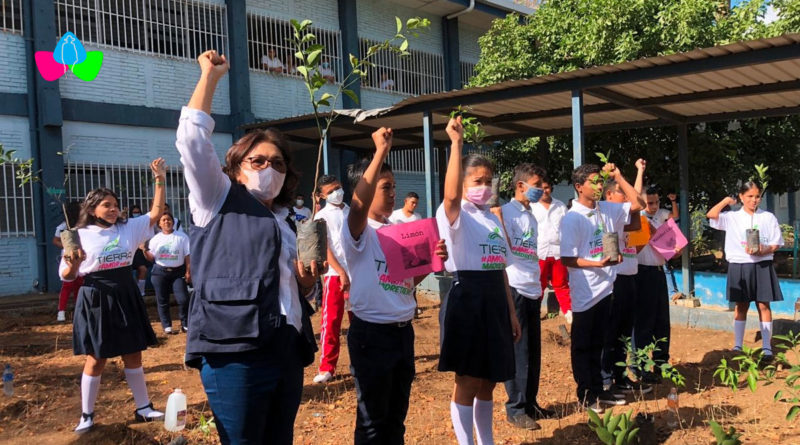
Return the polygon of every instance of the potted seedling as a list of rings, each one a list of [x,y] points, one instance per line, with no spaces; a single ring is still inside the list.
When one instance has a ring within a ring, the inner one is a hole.
[[[610,264],[616,264],[620,256],[619,233],[607,231],[607,227],[600,218],[600,225],[603,232],[602,238],[603,254],[603,258],[611,258]],[[605,169],[601,169],[600,173],[593,184],[596,195],[602,196],[605,185],[609,182],[610,175]],[[595,153],[604,166],[609,163],[609,158],[611,151],[605,154],[599,152]]]
[[[396,17],[396,34],[391,38],[369,47],[363,59],[349,53],[350,72],[337,84],[331,85],[318,68],[327,59],[325,46],[317,43],[317,38],[311,29],[312,21],[308,20],[299,21],[291,20],[293,31],[292,41],[297,61],[296,71],[300,75],[309,95],[309,100],[313,110],[319,140],[315,172],[313,197],[317,196],[316,186],[319,174],[323,148],[326,136],[330,134],[330,128],[339,115],[333,108],[343,93],[358,104],[358,98],[351,88],[357,82],[367,77],[368,70],[376,65],[370,61],[377,55],[384,52],[394,53],[401,57],[411,55],[408,51],[409,42],[407,34],[416,37],[419,31],[428,27],[430,23],[429,19],[411,18],[404,23],[401,19]],[[322,264],[327,258],[327,235],[326,224],[323,219],[315,220],[316,206],[314,204],[311,217],[297,223],[297,238],[298,260],[308,268],[312,261]]]
[[[754,223],[755,210],[752,216],[751,214],[751,228],[746,230],[746,245],[749,252],[757,252],[760,248],[760,234],[759,230]],[[768,178],[767,173],[768,167],[762,164],[758,164],[754,166],[756,171],[756,176],[755,180],[757,180],[760,188],[759,203],[765,192],[768,185]]]
[[[70,220],[67,214],[66,204],[62,199],[65,193],[65,188],[68,181],[68,175],[65,178],[62,188],[46,187],[45,191],[58,202],[61,207],[68,230],[61,231],[60,236],[64,250],[64,257],[72,258],[81,247],[80,240],[76,229],[71,226]],[[7,164],[12,164],[17,166],[16,173],[16,177],[20,182],[20,187],[32,182],[40,182],[40,177],[33,170],[33,159],[22,160],[18,158],[14,157],[15,150],[4,151],[2,144],[0,144],[0,165]],[[66,162],[69,151],[69,147],[63,152],[57,154],[64,156]]]

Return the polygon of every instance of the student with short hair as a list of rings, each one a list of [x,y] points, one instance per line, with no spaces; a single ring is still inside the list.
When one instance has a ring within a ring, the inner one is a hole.
[[[311,217],[311,210],[304,206],[304,195],[299,193],[295,196],[294,205],[292,206],[292,210],[294,214],[295,220],[298,222],[302,221]]]
[[[453,250],[449,259],[445,264],[447,271],[454,274],[452,287],[444,297],[440,309],[441,349],[438,371],[455,372],[455,385],[450,408],[452,421],[457,440],[461,445],[473,443],[473,421],[480,444],[493,443],[493,391],[496,383],[507,381],[515,376],[514,342],[519,341],[521,333],[505,270],[508,261],[509,247],[498,218],[490,212],[487,204],[492,195],[491,186],[495,167],[487,157],[472,153],[462,160],[463,132],[461,117],[449,121],[446,130],[451,142],[451,147],[444,187],[444,199],[436,214],[440,234]]]
[[[94,406],[99,392],[102,373],[109,358],[120,356],[124,364],[124,373],[136,404],[135,417],[137,421],[150,421],[162,418],[164,414],[154,409],[148,394],[142,364],[142,351],[158,342],[149,321],[146,307],[133,278],[131,265],[136,247],[152,236],[152,228],[162,212],[165,199],[165,185],[166,165],[161,157],[150,164],[155,186],[153,202],[149,213],[135,218],[121,219],[118,196],[111,189],[103,188],[92,190],[84,200],[77,225],[82,247],[72,256],[63,256],[59,269],[60,279],[67,282],[83,276],[84,282],[78,294],[73,323],[73,354],[86,356],[81,382],[81,418],[75,433],[88,432],[94,425]]]
[[[727,297],[730,302],[735,303],[734,320],[734,351],[742,351],[747,314],[751,302],[755,302],[759,315],[762,338],[762,352],[765,359],[770,362],[774,356],[771,345],[772,331],[772,316],[770,303],[784,300],[773,264],[774,252],[783,246],[784,240],[776,217],[772,213],[759,208],[763,191],[762,187],[753,181],[749,181],[742,184],[739,189],[738,198],[742,205],[740,209],[735,211],[723,211],[726,207],[736,204],[738,200],[727,196],[706,213],[712,228],[725,232],[725,257],[729,264],[727,275]],[[759,229],[759,247],[752,249],[747,246],[747,229]]]
[[[562,313],[568,324],[572,324],[571,298],[568,277],[568,272],[560,258],[560,227],[561,221],[568,211],[568,207],[561,201],[552,196],[552,185],[548,177],[542,183],[543,193],[542,198],[531,206],[531,210],[537,221],[539,231],[537,242],[542,292],[551,284]]]
[[[554,416],[556,412],[540,407],[537,401],[541,363],[541,325],[540,316],[542,291],[539,276],[539,262],[537,244],[538,229],[537,222],[530,210],[531,205],[539,200],[543,193],[542,186],[545,175],[545,170],[528,162],[515,166],[513,180],[514,196],[507,204],[503,205],[499,214],[501,222],[504,226],[511,252],[506,270],[508,280],[521,330],[521,338],[514,346],[516,370],[515,376],[505,382],[505,388],[509,399],[505,406],[508,421],[516,427],[533,430],[539,428],[536,420]]]
[[[641,219],[638,212],[631,214],[630,224],[619,228],[618,233],[622,262],[617,265],[607,329],[602,354],[602,367],[603,385],[615,395],[623,395],[629,393],[645,394],[651,391],[653,387],[640,381],[635,382],[626,376],[627,367],[617,365],[627,361],[626,344],[621,338],[631,339],[635,318],[636,301],[638,294],[636,285],[637,263],[637,248],[628,246],[628,232],[641,229]],[[613,179],[605,184],[604,194],[606,202],[617,203],[627,203],[628,199],[620,185]],[[637,174],[633,189],[639,194],[642,190],[646,163],[642,158],[636,161]]]
[[[608,324],[609,307],[616,273],[615,265],[621,261],[621,254],[616,258],[603,256],[603,233],[614,233],[630,222],[630,214],[641,210],[643,203],[641,198],[613,163],[603,166],[603,171],[621,187],[628,201],[623,203],[602,202],[603,183],[600,166],[590,164],[583,165],[573,170],[572,181],[578,196],[573,202],[572,207],[561,222],[561,260],[568,267],[572,300],[573,322],[571,332],[571,356],[573,376],[577,384],[577,400],[586,408],[598,412],[604,411],[600,404],[614,405],[625,404],[624,400],[618,399],[608,391],[604,391],[601,372],[601,355]]]
[[[412,191],[407,194],[404,200],[403,207],[392,212],[388,220],[394,224],[418,221],[422,219],[422,217],[419,213],[415,212],[419,201],[419,195],[415,192]]]
[[[346,221],[350,208],[344,201],[344,191],[340,182],[334,175],[323,175],[318,179],[317,186],[318,200],[325,200],[325,206],[316,213],[315,220],[324,219],[326,223],[327,237],[327,259],[329,266],[328,271],[324,274],[321,304],[322,309],[320,337],[321,350],[318,374],[312,380],[316,383],[325,383],[331,380],[335,374],[339,356],[341,326],[345,308],[345,301],[350,288],[350,281],[342,244],[342,229]]]
[[[401,280],[392,280],[389,275],[386,255],[378,241],[377,230],[389,224],[387,219],[394,207],[395,183],[391,168],[385,161],[390,151],[392,140],[391,129],[381,128],[371,134],[377,150],[371,160],[363,160],[352,167],[349,174],[354,190],[350,211],[343,226],[342,240],[347,265],[353,279],[350,291],[350,300],[353,314],[348,332],[348,346],[358,402],[354,444],[404,444],[405,420],[409,404],[411,385],[415,374],[414,355],[414,332],[411,322],[414,316],[415,303],[412,297],[412,289],[422,280],[423,276]],[[444,240],[440,240],[435,254],[446,260],[447,252]]]
[[[66,312],[68,301],[71,296],[77,301],[78,292],[83,283],[83,277],[78,277],[71,282],[63,281],[59,295],[57,322],[66,322]],[[75,228],[80,214],[81,204],[79,201],[72,201],[66,205],[66,216],[68,220],[63,222],[57,226],[52,243],[62,250],[61,255],[63,258],[63,246],[60,236],[62,231],[66,231],[68,226],[67,222],[69,222],[69,227]]]

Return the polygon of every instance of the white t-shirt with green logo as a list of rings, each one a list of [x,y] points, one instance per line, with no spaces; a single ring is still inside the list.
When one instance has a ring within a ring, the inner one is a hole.
[[[185,233],[174,231],[169,234],[159,233],[152,238],[149,243],[149,251],[153,254],[156,264],[163,267],[174,268],[184,265],[185,257],[190,255],[190,243],[189,238]]]
[[[736,211],[721,212],[717,219],[710,219],[710,226],[715,229],[725,231],[725,252],[726,260],[730,263],[755,263],[763,261],[772,260],[774,255],[756,256],[750,255],[744,251],[747,243],[746,230],[752,228],[759,229],[760,244],[764,246],[775,245],[782,246],[784,242],[778,221],[772,213],[760,209],[751,217],[743,208]]]
[[[596,203],[596,209],[589,209],[575,200],[570,210],[561,221],[561,242],[560,249],[561,257],[574,257],[592,261],[601,261],[603,257],[603,245],[602,240],[604,231],[618,233],[630,220],[631,203],[616,203],[601,201]],[[573,312],[584,312],[612,293],[617,271],[615,265],[606,267],[576,268],[568,267]]]
[[[413,295],[414,279],[410,278],[398,281],[390,279],[385,255],[378,240],[377,229],[389,225],[368,218],[368,223],[359,239],[355,240],[350,233],[348,224],[346,219],[341,230],[342,244],[346,263],[351,279],[349,298],[353,314],[364,321],[381,324],[410,321],[414,316],[416,305]]]
[[[445,240],[449,253],[449,257],[445,264],[446,270],[450,272],[463,271],[472,271],[505,270],[507,263],[507,256],[511,254],[498,218],[490,212],[488,206],[485,210],[466,200],[462,200],[459,216],[451,226],[442,204],[437,210],[436,217],[440,235]]]
[[[514,199],[502,206],[503,221],[507,232],[511,253],[508,257],[509,263],[506,269],[510,286],[517,290],[521,295],[535,300],[541,297],[540,271],[538,261],[537,247],[538,227],[537,222],[529,208],[524,207],[522,203]]]
[[[149,215],[146,214],[135,218],[129,218],[126,223],[118,223],[104,229],[96,225],[91,225],[87,227],[78,229],[78,232],[83,250],[86,254],[86,258],[80,265],[78,276],[84,276],[90,273],[129,266],[132,264],[135,252],[139,245],[147,240],[153,235]],[[59,269],[59,274],[68,267],[62,257]]]

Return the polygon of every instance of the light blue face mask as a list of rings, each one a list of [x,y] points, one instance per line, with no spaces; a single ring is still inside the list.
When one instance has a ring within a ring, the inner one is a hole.
[[[543,189],[538,187],[534,187],[524,182],[523,182],[527,187],[525,194],[526,199],[531,203],[535,203],[539,201],[543,194]]]

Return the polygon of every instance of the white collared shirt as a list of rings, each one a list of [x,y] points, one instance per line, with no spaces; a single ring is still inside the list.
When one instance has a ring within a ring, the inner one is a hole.
[[[443,204],[437,209],[436,217],[440,236],[444,239],[449,250],[449,257],[445,264],[446,270],[450,272],[462,271],[502,270],[506,268],[509,251],[507,242],[499,221],[488,209],[481,208],[467,200],[462,200],[459,215],[453,224],[449,223]]]
[[[355,240],[350,233],[346,220],[342,227],[342,243],[349,272],[352,277],[349,296],[352,311],[355,316],[368,322],[381,324],[410,321],[414,316],[416,305],[413,294],[414,286],[414,278],[408,278],[401,281],[390,280],[385,255],[378,240],[377,229],[389,225],[368,218],[368,223],[359,239]]]
[[[747,243],[746,230],[752,228],[759,229],[760,244],[764,246],[778,245],[782,246],[784,242],[778,221],[773,213],[758,209],[752,217],[743,208],[736,211],[721,212],[717,219],[710,219],[710,226],[715,229],[725,231],[725,255],[728,263],[755,263],[773,259],[773,254],[762,256],[754,256],[746,253],[745,248]]]
[[[508,237],[511,253],[508,257],[509,263],[506,269],[510,286],[517,290],[521,295],[534,300],[540,298],[542,293],[537,252],[537,222],[530,211],[519,201],[513,199],[502,207],[503,220]]]
[[[573,257],[593,261],[600,261],[603,257],[603,249],[602,240],[604,231],[611,232],[619,232],[630,220],[631,203],[615,203],[604,201],[597,202],[595,209],[587,208],[576,200],[561,222],[561,257]],[[576,268],[568,267],[573,312],[584,312],[612,293],[616,272],[616,266]]]
[[[279,282],[279,301],[281,314],[287,317],[287,323],[293,326],[299,333],[302,328],[302,310],[299,299],[299,290],[296,275],[296,269],[295,262],[297,258],[296,235],[286,220],[289,215],[289,210],[285,207],[281,207],[277,211],[273,211],[274,216],[281,233],[280,251],[278,260],[280,281]]]
[[[539,257],[545,259],[551,257],[558,259],[560,256],[560,230],[561,222],[567,211],[566,205],[560,200],[553,198],[549,208],[545,208],[541,201],[531,205],[531,210],[537,222],[539,231],[537,241],[538,251]]]

